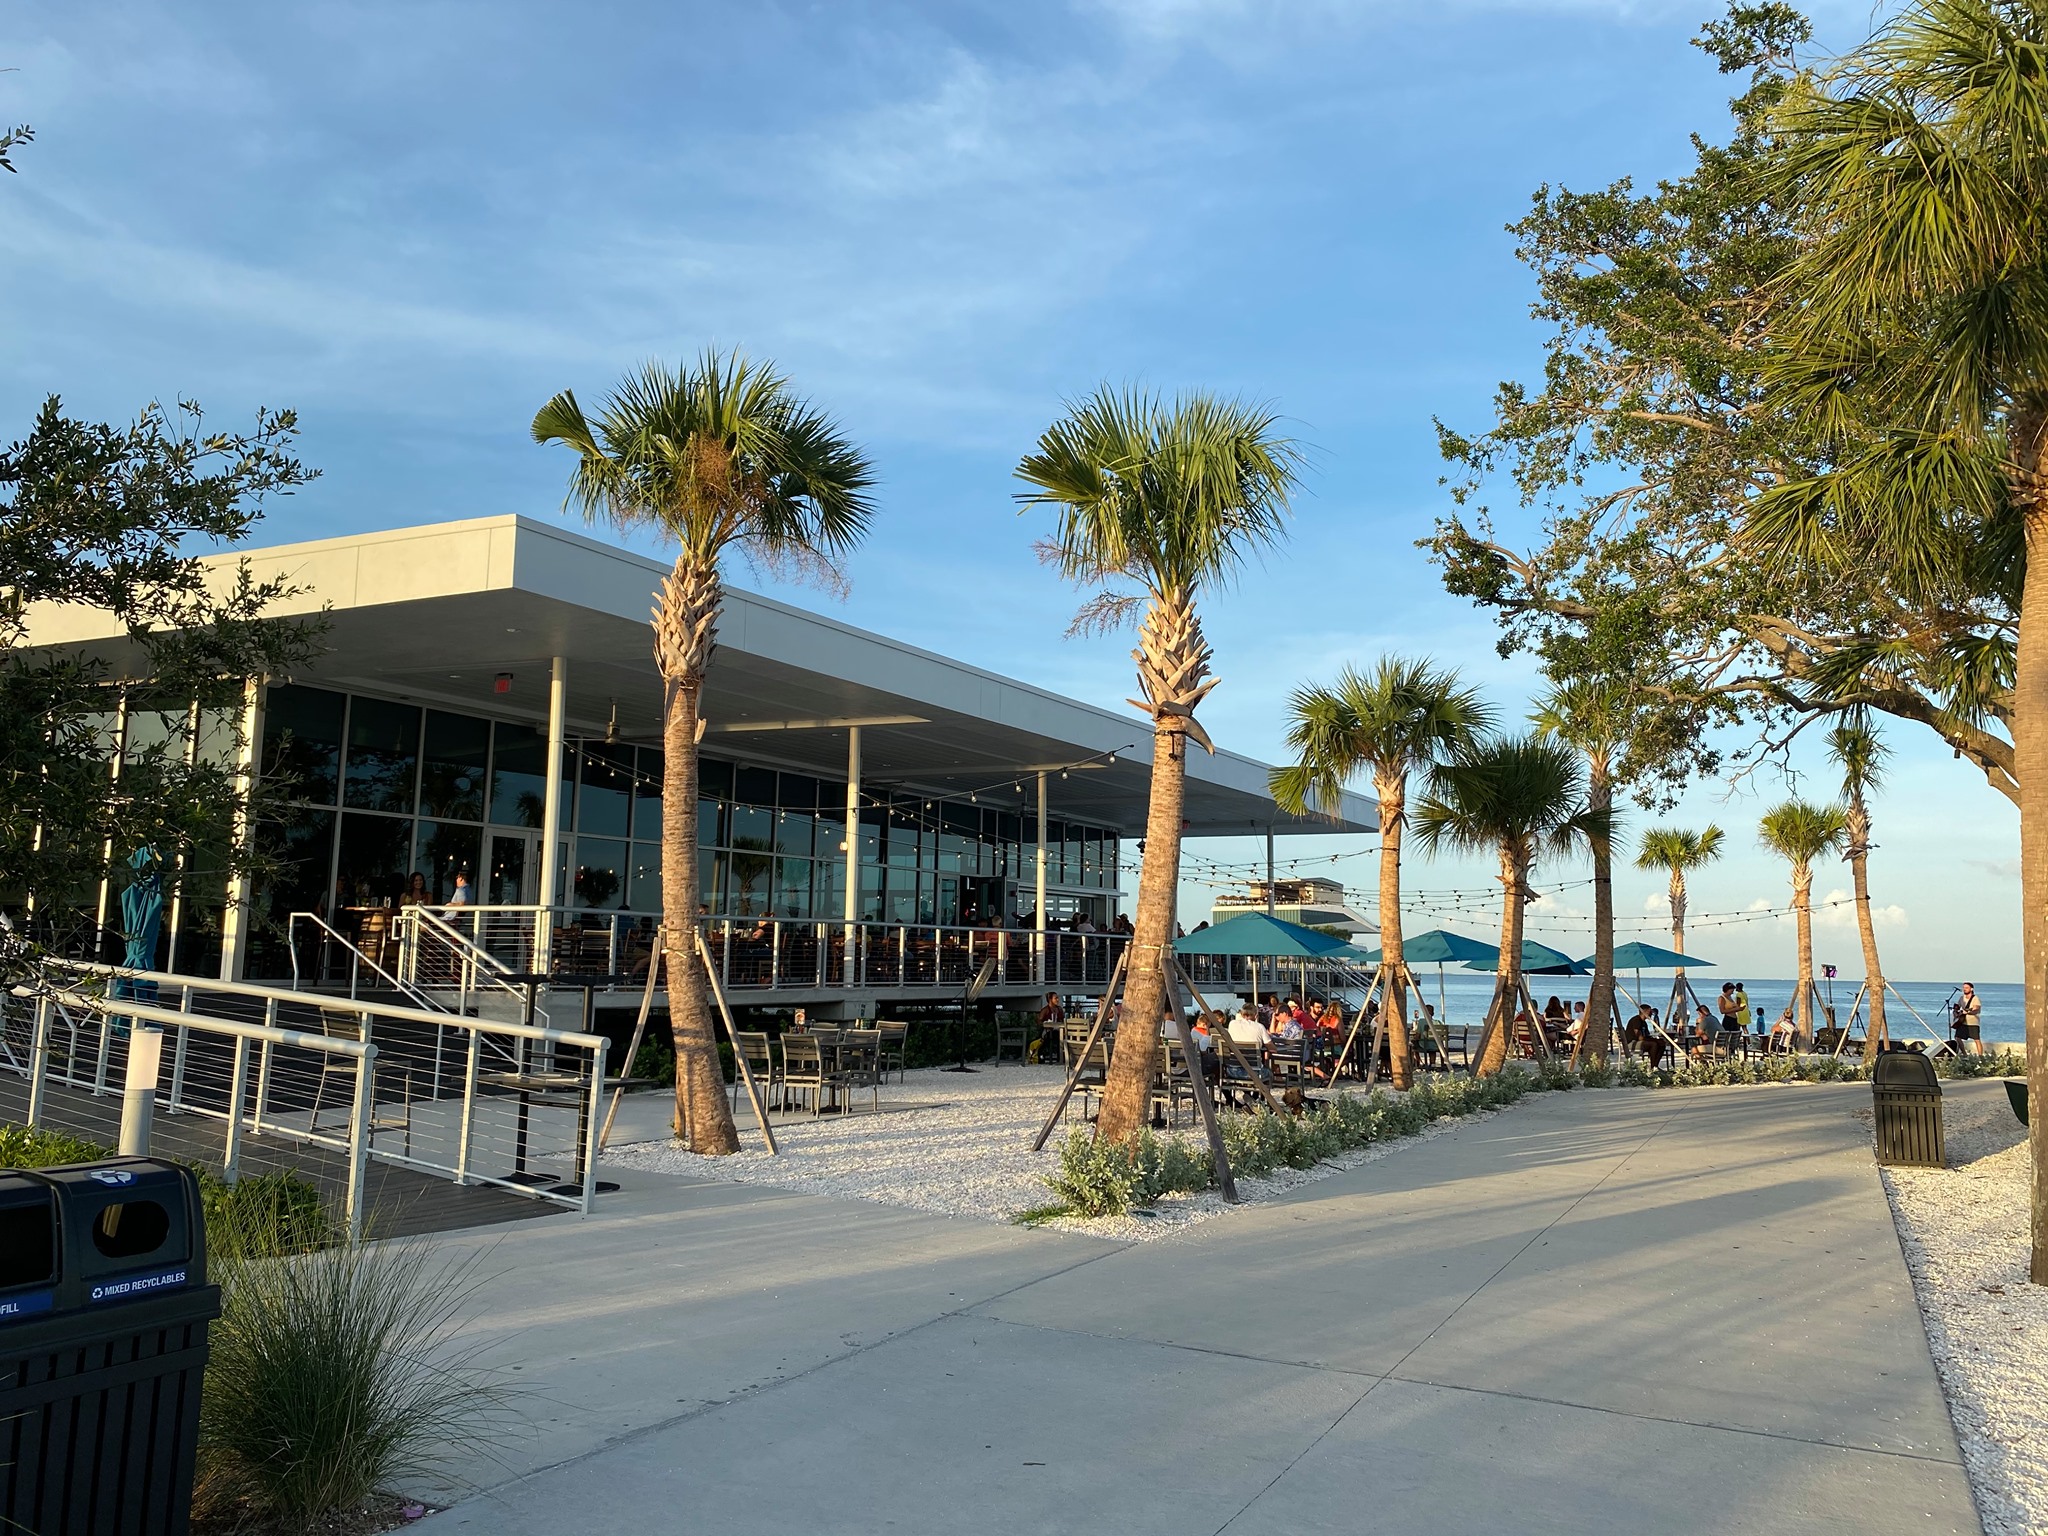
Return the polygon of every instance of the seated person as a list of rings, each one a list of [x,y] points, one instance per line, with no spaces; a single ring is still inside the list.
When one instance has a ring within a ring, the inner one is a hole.
[[[1270,1030],[1270,1035],[1286,1040],[1298,1041],[1303,1038],[1304,1032],[1298,1012],[1284,1008],[1275,1011],[1275,1021]]]
[[[1771,1027],[1769,1034],[1773,1048],[1779,1048],[1781,1041],[1785,1049],[1790,1048],[1796,1036],[1795,1006],[1793,1002],[1788,1001],[1782,1013]]]
[[[1230,1021],[1228,1031],[1233,1042],[1242,1047],[1261,1049],[1267,1044],[1269,1032],[1260,1021],[1252,1004],[1247,1002]]]
[[[1060,1028],[1066,1012],[1056,992],[1049,992],[1042,1007],[1038,1011],[1036,1017],[1039,1039],[1031,1044],[1029,1054],[1033,1060],[1044,1060],[1057,1053]]]

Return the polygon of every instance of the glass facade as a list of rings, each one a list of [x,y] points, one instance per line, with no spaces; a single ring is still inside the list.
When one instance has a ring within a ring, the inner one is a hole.
[[[280,929],[291,911],[311,911],[331,920],[344,909],[395,905],[417,878],[432,902],[446,902],[458,873],[467,874],[478,902],[525,905],[538,899],[547,745],[543,728],[295,684],[269,688],[261,768],[292,805],[282,823],[262,830],[280,873],[259,896],[249,973],[273,974],[288,961]],[[839,919],[845,909],[845,783],[837,780],[708,758],[700,763],[699,856],[704,900],[713,915]],[[859,817],[861,880],[857,914],[866,921],[955,924],[1026,915],[1033,905],[1036,847],[1031,817],[971,803],[874,794]],[[560,901],[591,909],[659,912],[662,752],[657,748],[572,740],[564,746]],[[1106,926],[1117,886],[1117,834],[1052,820],[1047,826],[1049,908],[1061,916],[1085,910]]]

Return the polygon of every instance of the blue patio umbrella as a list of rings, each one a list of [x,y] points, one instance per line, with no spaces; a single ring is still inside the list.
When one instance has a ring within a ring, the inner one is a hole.
[[[1172,949],[1176,957],[1191,955],[1242,956],[1252,961],[1251,980],[1253,995],[1257,995],[1257,959],[1346,960],[1353,951],[1346,941],[1307,927],[1261,913],[1242,913],[1197,933],[1173,940]]]
[[[164,908],[160,856],[152,846],[138,848],[128,862],[134,876],[119,897],[125,943],[124,965],[134,971],[154,970]],[[155,983],[116,976],[111,995],[154,1004],[158,995]]]
[[[1616,969],[1629,969],[1635,973],[1638,1000],[1643,992],[1640,973],[1642,969],[1683,969],[1714,966],[1714,961],[1638,941],[1632,941],[1616,948],[1613,962]],[[1666,1014],[1672,1014],[1682,993],[1689,996],[1691,991],[1678,978],[1674,978],[1673,1001],[1667,1005]],[[1674,1027],[1679,1021],[1674,1015],[1670,1021]],[[1582,964],[1590,967],[1592,963],[1590,958]]]
[[[1526,975],[1583,975],[1589,973],[1590,967],[1580,962],[1576,962],[1564,953],[1532,940],[1524,939],[1521,951],[1521,972]],[[1484,972],[1497,972],[1498,950],[1485,961],[1467,962],[1466,969]]]
[[[1437,963],[1439,970],[1439,1019],[1447,1022],[1447,1002],[1444,971],[1446,963],[1483,962],[1490,966],[1498,957],[1498,946],[1441,929],[1433,929],[1411,937],[1403,937],[1402,949],[1404,964]],[[1382,952],[1375,949],[1363,956],[1367,964],[1378,964]]]

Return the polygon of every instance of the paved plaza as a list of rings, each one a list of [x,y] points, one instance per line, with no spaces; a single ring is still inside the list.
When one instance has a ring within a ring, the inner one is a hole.
[[[1162,1243],[1125,1245],[795,1193],[629,1171],[597,1217],[554,1216],[435,1240],[450,1251],[483,1253],[476,1335],[527,1389],[519,1406],[533,1430],[462,1473],[474,1492],[429,1522],[435,1531],[542,1536],[575,1531],[1116,1532],[1597,1532],[1942,1533],[1980,1530],[1891,1219],[1855,1108],[1867,1087],[1551,1093]]]

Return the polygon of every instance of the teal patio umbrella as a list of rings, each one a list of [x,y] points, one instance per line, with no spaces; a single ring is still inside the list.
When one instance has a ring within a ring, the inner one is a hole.
[[[1172,941],[1174,956],[1201,955],[1242,956],[1251,961],[1251,987],[1256,1002],[1259,958],[1309,960],[1344,960],[1356,953],[1347,942],[1324,933],[1262,913],[1242,913],[1201,931]]]
[[[1439,1021],[1447,1021],[1445,967],[1447,963],[1483,962],[1490,967],[1498,956],[1498,946],[1441,929],[1433,929],[1411,937],[1404,937],[1402,945],[1404,964],[1436,962],[1439,970]],[[1378,965],[1382,951],[1374,950],[1363,954],[1364,963]]]
[[[1616,969],[1631,969],[1635,974],[1638,999],[1643,991],[1640,973],[1642,969],[1666,969],[1681,970],[1698,967],[1713,968],[1714,962],[1700,957],[1638,941],[1632,941],[1616,948],[1613,962]],[[1683,983],[1674,977],[1673,998],[1678,997]],[[1591,968],[1591,958],[1581,963]],[[1686,986],[1685,993],[1690,996],[1690,989]],[[1667,1014],[1672,1010],[1668,1003]]]
[[[1532,940],[1524,939],[1521,949],[1521,972],[1526,975],[1586,975],[1591,970],[1588,964],[1574,961],[1564,953]],[[1497,972],[1498,949],[1483,961],[1467,962],[1465,969],[1484,972]]]
[[[160,857],[152,846],[138,848],[128,861],[134,878],[121,892],[119,900],[125,946],[123,965],[134,971],[154,970],[164,911]],[[156,983],[117,976],[111,989],[113,997],[154,1004],[157,998]]]

